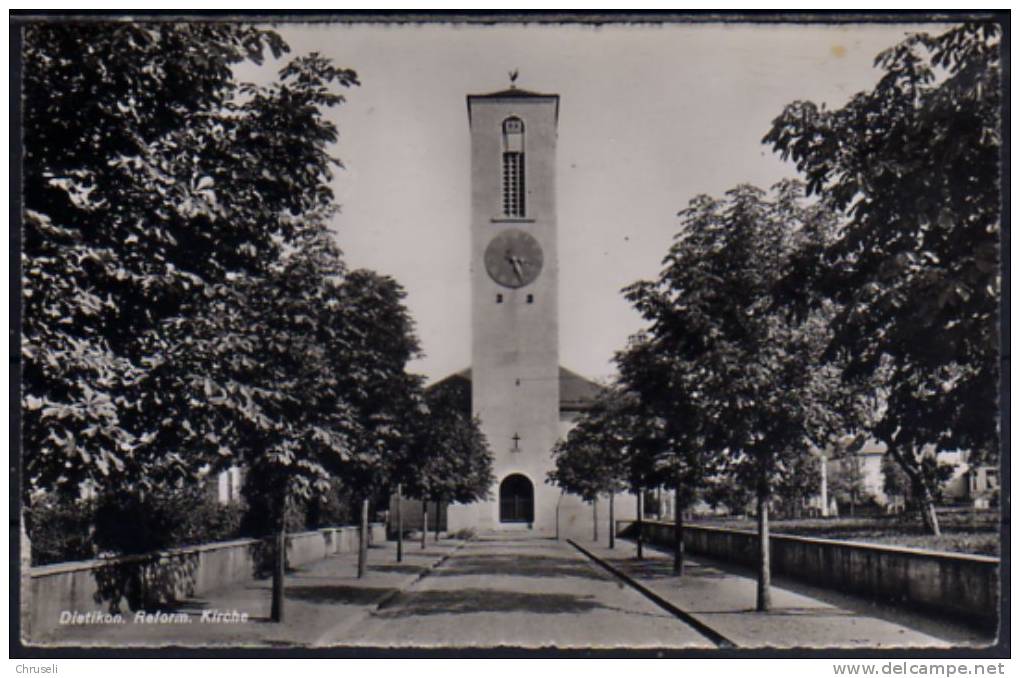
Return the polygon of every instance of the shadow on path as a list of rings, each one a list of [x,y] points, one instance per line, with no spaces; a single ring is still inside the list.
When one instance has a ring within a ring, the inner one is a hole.
[[[700,563],[685,562],[683,577],[678,577],[672,572],[672,560],[654,559],[639,560],[633,559],[620,561],[614,561],[614,564],[632,576],[653,580],[675,579],[679,582],[686,578],[711,579],[722,579],[732,575],[714,567]]]
[[[392,564],[369,565],[367,569],[371,572],[393,573],[400,574],[419,574],[428,571],[428,567],[406,564],[398,564],[394,563]]]
[[[539,578],[552,578],[575,577],[602,581],[606,581],[605,577],[583,562],[560,558],[529,555],[493,555],[489,556],[461,556],[444,568],[433,573],[435,577],[484,576],[505,576]]]
[[[540,614],[576,614],[599,609],[614,610],[595,600],[593,596],[580,596],[568,594],[544,593],[529,593],[490,589],[469,588],[454,590],[429,590],[397,595],[376,613],[377,617],[388,619],[417,616],[490,612],[524,612]]]
[[[316,604],[329,605],[333,604],[372,605],[384,596],[393,593],[394,588],[333,585],[316,585],[312,586],[288,586],[285,591],[285,599],[298,600]]]

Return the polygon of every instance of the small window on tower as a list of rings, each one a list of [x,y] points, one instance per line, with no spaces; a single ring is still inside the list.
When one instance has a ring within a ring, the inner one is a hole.
[[[528,294],[526,298],[526,300],[528,304],[532,304],[534,302],[534,298],[533,294]]]
[[[503,295],[498,293],[497,292],[496,299],[496,303],[499,304],[503,303]]]
[[[502,128],[503,135],[502,180],[503,215],[509,217],[525,217],[525,175],[524,152],[524,126],[523,121],[515,117],[510,117],[503,121]]]

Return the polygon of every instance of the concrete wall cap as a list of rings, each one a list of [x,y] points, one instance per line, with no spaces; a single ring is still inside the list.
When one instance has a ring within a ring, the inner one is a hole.
[[[963,561],[998,565],[1001,561],[997,557],[974,554],[968,554],[865,542],[811,537],[781,533],[776,532],[769,535],[771,539],[828,545],[867,550],[873,550],[919,557],[933,557]],[[684,524],[684,529],[690,529],[729,533],[744,534],[757,537],[757,532],[753,530],[743,530],[716,526]],[[644,520],[643,523],[673,527],[673,522]]]
[[[258,544],[272,536],[261,539],[253,539],[249,538],[195,545],[140,554],[136,554],[50,564],[30,567],[30,577],[38,578],[105,567],[135,563],[156,559],[170,558],[176,556],[234,548],[241,546]],[[288,534],[288,539],[298,539],[319,536],[326,532],[358,531],[358,526],[338,526],[312,531]],[[370,523],[370,527],[384,525],[383,522]]]
[[[241,539],[229,541],[220,542],[184,547],[141,554],[135,554],[79,561],[56,563],[32,567],[30,573],[33,578],[84,570],[141,562],[158,558],[165,558],[193,553],[212,551],[259,543],[259,539]]]

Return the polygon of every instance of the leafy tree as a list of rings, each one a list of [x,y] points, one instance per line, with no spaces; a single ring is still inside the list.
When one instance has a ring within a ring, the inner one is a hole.
[[[238,24],[46,23],[25,28],[24,124],[25,128],[23,282],[23,442],[26,489],[76,494],[81,484],[141,492],[180,476],[194,478],[205,464],[195,457],[209,431],[177,425],[188,420],[188,392],[170,358],[179,348],[166,328],[204,310],[232,279],[265,275],[298,223],[331,205],[329,145],[337,140],[336,126],[323,118],[322,111],[343,101],[333,88],[357,83],[354,72],[338,69],[315,55],[296,59],[282,69],[279,81],[264,86],[242,85],[233,79],[233,68],[245,60],[261,64],[266,52],[279,58],[288,48],[276,33]]]
[[[346,311],[338,316],[343,324],[343,349],[335,354],[331,368],[337,376],[339,386],[353,409],[357,422],[352,442],[353,452],[336,470],[350,487],[357,488],[361,505],[358,574],[363,577],[367,566],[368,514],[373,497],[394,486],[394,460],[399,459],[401,449],[410,443],[414,430],[409,418],[420,397],[421,380],[406,373],[407,363],[421,351],[414,330],[414,324],[403,302],[406,292],[393,278],[362,269],[351,272],[341,284],[340,306]]]
[[[633,408],[634,397],[618,388],[610,388],[600,392],[592,406],[569,432],[566,438],[558,442],[553,451],[555,469],[549,472],[547,481],[589,502],[595,503],[601,495],[609,495],[609,548],[615,548],[615,495],[631,488],[630,478],[631,472],[630,455],[634,452],[630,413]]]
[[[971,449],[974,458],[997,459],[999,442],[998,422],[1001,192],[1001,27],[991,22],[960,25],[940,35],[917,33],[876,57],[875,64],[885,72],[873,90],[859,93],[840,109],[830,110],[807,101],[792,102],[775,121],[763,140],[784,158],[792,159],[807,181],[808,191],[845,214],[846,222],[835,241],[817,253],[813,265],[804,267],[806,287],[819,289],[838,304],[831,350],[847,356],[844,377],[871,384],[877,403],[871,431],[906,472],[926,526],[938,535],[932,474],[923,472],[927,450]]]
[[[353,513],[351,509],[352,499],[352,489],[348,487],[341,478],[333,477],[329,483],[329,489],[313,495],[306,507],[306,521],[309,529],[318,529],[324,527],[349,524],[353,521]]]
[[[883,479],[883,491],[889,499],[898,498],[905,500],[910,496],[910,481],[902,467],[891,455],[887,454],[882,457],[881,468]]]
[[[840,504],[848,504],[850,508],[850,516],[854,515],[857,505],[868,501],[872,498],[866,484],[863,461],[857,451],[852,449],[843,449],[838,452],[836,473],[830,474],[829,481],[830,492]]]
[[[749,508],[755,500],[754,488],[737,481],[730,473],[718,472],[707,476],[702,496],[708,505],[714,509],[720,507],[725,508],[730,515],[741,516],[749,514]]]
[[[900,498],[905,501],[907,508],[917,509],[921,504],[922,499],[915,494],[916,486],[902,466],[892,455],[887,454],[882,457],[881,469],[883,476],[883,490],[889,498]],[[929,453],[923,456],[919,464],[919,471],[924,479],[924,484],[932,489],[932,496],[935,501],[940,501],[942,497],[942,490],[945,483],[952,475],[954,470],[952,465],[939,463],[936,456],[929,449]]]
[[[700,368],[695,361],[680,359],[674,350],[676,338],[667,330],[639,334],[632,338],[626,350],[616,354],[615,360],[620,369],[621,380],[639,398],[635,410],[642,412],[653,436],[642,449],[652,484],[670,487],[674,490],[674,548],[673,571],[678,576],[684,573],[683,512],[693,504],[712,469],[717,463],[705,438],[708,428],[701,426],[697,415],[696,392],[689,387],[699,380],[697,372]],[[650,289],[641,282],[624,290],[630,302],[638,303]],[[658,330],[664,329],[666,325],[658,325]]]
[[[276,531],[276,558],[273,575],[273,619],[279,621],[283,613],[283,573],[288,507],[328,490],[334,471],[356,456],[360,432],[358,416],[347,388],[336,372],[336,360],[349,349],[349,319],[357,312],[347,302],[343,288],[344,269],[331,234],[323,225],[308,224],[294,240],[294,245],[263,278],[240,278],[216,293],[204,313],[172,326],[170,335],[179,338],[180,351],[173,356],[179,374],[192,390],[190,411],[205,432],[201,439],[223,460],[243,466],[267,510]]]
[[[769,608],[768,505],[782,479],[798,472],[813,445],[820,448],[842,424],[834,371],[820,361],[828,339],[825,317],[820,311],[802,318],[784,309],[780,283],[806,234],[823,231],[830,218],[825,210],[802,204],[802,187],[794,181],[777,185],[773,200],[754,187],[740,186],[728,192],[724,201],[700,195],[681,213],[682,229],[664,261],[664,269],[656,281],[636,283],[626,290],[627,297],[648,322],[656,356],[669,376],[669,389],[677,394],[674,402],[683,402],[684,422],[692,432],[686,440],[703,445],[708,453],[726,458],[727,472],[755,491],[759,524],[760,558],[757,608]]]
[[[818,496],[821,473],[821,458],[812,454],[805,454],[792,459],[789,468],[776,479],[774,492],[775,500],[784,516],[796,518],[801,517],[805,505],[811,497]]]
[[[615,546],[614,504],[615,494],[627,490],[634,494],[638,504],[636,537],[638,558],[643,558],[643,496],[647,488],[658,486],[670,471],[662,466],[668,444],[666,436],[666,422],[647,407],[636,393],[629,391],[625,385],[618,384],[603,390],[567,437],[554,448],[556,468],[549,474],[548,481],[591,502],[602,494],[610,494],[610,546]]]
[[[289,494],[326,481],[323,461],[348,453],[352,418],[323,359],[344,349],[325,309],[337,300],[328,277],[342,274],[338,252],[329,252],[322,226],[334,210],[329,184],[336,161],[328,152],[338,133],[322,112],[344,101],[336,89],[357,84],[356,75],[314,54],[292,60],[280,70],[278,80],[265,85],[238,84],[232,68],[246,59],[260,64],[266,51],[279,58],[288,48],[276,33],[236,24],[45,24],[26,28],[25,114],[24,357],[25,489],[75,494],[82,484],[135,496],[240,461],[270,484],[280,522],[274,583],[274,618],[282,615],[283,508]]]
[[[494,482],[492,454],[477,418],[471,418],[465,406],[463,394],[453,386],[441,385],[426,391],[424,409],[416,420],[415,438],[403,463],[408,495],[422,500],[423,514],[427,515],[427,502],[432,501],[437,504],[454,502],[469,503],[487,498]],[[438,509],[435,530],[437,540],[439,536]],[[424,549],[426,529],[423,525],[422,544]]]

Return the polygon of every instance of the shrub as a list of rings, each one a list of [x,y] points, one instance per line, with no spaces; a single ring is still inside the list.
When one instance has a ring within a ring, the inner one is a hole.
[[[97,546],[103,551],[116,554],[127,553],[144,553],[150,551],[232,539],[238,537],[243,507],[237,504],[221,505],[206,483],[166,489],[146,494],[111,493],[100,497],[95,521]]]
[[[223,505],[218,502],[214,485],[204,482],[146,493],[110,492],[89,500],[52,496],[37,496],[25,510],[26,529],[31,543],[31,563],[35,565],[90,559],[102,555],[140,554],[160,550],[235,539],[243,536],[261,538],[273,533],[272,512],[256,480],[245,474],[244,502]],[[288,532],[294,532],[352,523],[352,515],[350,494],[336,481],[330,491],[308,500],[293,498],[288,502],[286,517]]]
[[[88,559],[101,555],[135,554],[237,538],[244,508],[241,504],[221,505],[205,483],[165,489],[149,493],[111,492],[86,500],[61,497],[43,497],[36,499],[26,511],[26,527],[31,543],[33,565]]]
[[[339,479],[332,479],[329,491],[314,497],[307,502],[306,519],[307,529],[317,529],[323,527],[329,527],[353,523],[356,513],[352,510],[350,493]]]
[[[44,496],[35,499],[25,510],[26,529],[31,543],[31,564],[35,565],[91,559],[96,555],[94,543],[94,518],[97,504],[91,500],[73,500],[63,497]]]

